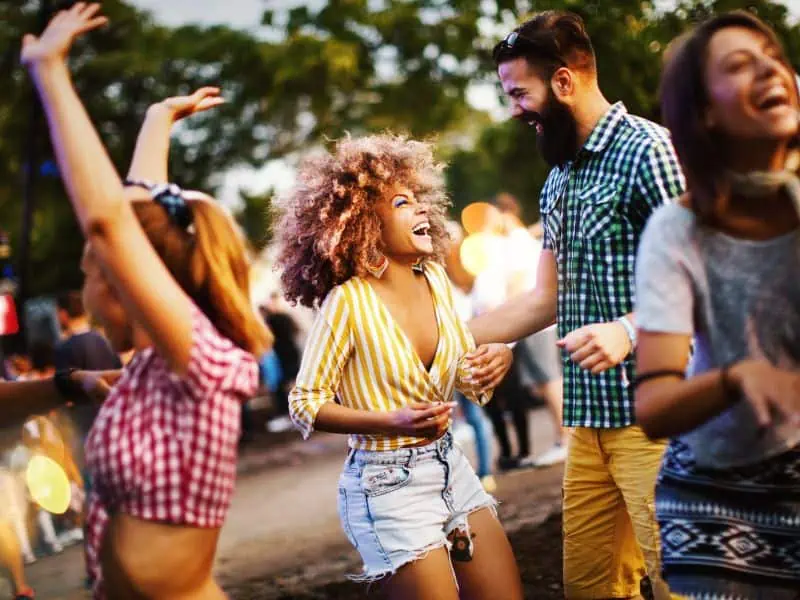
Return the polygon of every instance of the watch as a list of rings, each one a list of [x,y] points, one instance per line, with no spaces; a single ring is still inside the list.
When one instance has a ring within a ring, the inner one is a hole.
[[[623,316],[616,320],[621,324],[625,330],[630,340],[632,348],[635,349],[637,344],[637,333],[635,328],[627,316]]]

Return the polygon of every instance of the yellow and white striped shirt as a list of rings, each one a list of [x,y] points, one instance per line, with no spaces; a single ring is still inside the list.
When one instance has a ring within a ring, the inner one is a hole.
[[[478,397],[457,375],[457,363],[463,355],[475,348],[475,342],[466,325],[456,314],[450,282],[443,267],[427,260],[422,268],[432,293],[439,334],[438,344],[430,370],[426,370],[415,349],[380,298],[367,281],[356,276],[331,290],[322,305],[309,335],[295,387],[289,396],[290,416],[305,438],[311,434],[318,411],[325,402],[337,401],[343,406],[359,410],[390,411],[398,409],[414,401],[438,403],[451,401],[456,387],[475,403],[484,404],[492,395],[484,393]],[[351,448],[383,451],[419,444],[429,440],[419,437],[351,434],[348,441]]]

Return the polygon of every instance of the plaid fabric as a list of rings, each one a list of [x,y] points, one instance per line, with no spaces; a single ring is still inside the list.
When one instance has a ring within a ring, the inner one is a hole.
[[[599,122],[573,161],[551,171],[541,193],[541,214],[544,227],[544,248],[554,251],[558,267],[558,328],[560,337],[587,324],[612,321],[632,311],[634,306],[634,272],[637,247],[647,219],[658,206],[679,196],[684,188],[683,177],[667,131],[654,123],[629,114],[622,103],[616,103]],[[562,357],[564,368],[564,425],[570,427],[616,428],[629,426],[634,422],[633,399],[628,386],[635,373],[631,357],[619,366],[599,375],[593,375],[573,364],[566,353]]]
[[[258,365],[251,355],[220,335],[207,318],[196,306],[192,308],[192,345],[187,373],[182,378],[170,371],[166,362],[152,349],[144,350],[133,359],[103,404],[87,440],[86,452],[93,483],[87,518],[86,559],[95,599],[105,598],[99,559],[100,548],[110,514],[117,511],[145,520],[207,528],[221,527],[231,500],[235,482],[241,403],[254,394],[258,384]]]

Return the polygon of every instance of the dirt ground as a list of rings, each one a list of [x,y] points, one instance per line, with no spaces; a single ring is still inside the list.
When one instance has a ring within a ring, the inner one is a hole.
[[[529,600],[563,600],[563,588],[561,578],[562,569],[561,534],[561,520],[560,513],[556,513],[538,526],[526,526],[509,535],[519,564],[524,587],[525,598]],[[329,584],[316,586],[311,585],[306,589],[299,589],[276,596],[277,600],[359,600],[367,598],[371,600],[384,600],[385,594],[381,593],[379,586],[375,586],[368,594],[363,584],[337,581]],[[263,588],[268,582],[261,581],[245,583],[227,588],[232,598],[239,600],[260,600],[265,597]]]
[[[366,586],[347,583],[346,575],[360,570],[359,556],[342,533],[336,509],[337,480],[347,451],[345,437],[321,433],[304,443],[296,434],[272,435],[256,441],[240,456],[237,489],[218,547],[215,575],[232,600],[297,600],[358,598],[381,599],[380,591],[375,585],[368,596]],[[532,600],[561,598],[561,538],[557,515],[560,509],[562,469],[558,466],[545,469],[520,471],[499,475],[496,496],[499,501],[498,514],[512,541],[526,588],[526,598]],[[82,549],[77,545],[58,555],[43,557],[25,570],[40,600],[89,600],[85,588]],[[534,410],[530,418],[530,430],[534,455],[543,452],[552,444],[553,429],[543,410]],[[455,432],[468,456],[472,456],[472,442],[463,426]],[[0,600],[6,597],[0,584]]]

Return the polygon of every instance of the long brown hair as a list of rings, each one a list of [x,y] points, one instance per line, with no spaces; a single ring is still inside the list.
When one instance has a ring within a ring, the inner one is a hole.
[[[263,321],[257,316],[249,300],[249,268],[243,242],[230,218],[212,199],[191,198],[186,200],[193,216],[193,231],[183,229],[172,221],[163,207],[153,201],[134,201],[131,206],[151,244],[177,282],[221,333],[237,345],[257,356],[271,346],[273,338]]]
[[[774,31],[766,24],[747,11],[733,11],[709,19],[678,39],[672,47],[663,72],[660,87],[661,107],[664,123],[671,133],[673,142],[684,172],[691,195],[691,207],[702,220],[711,220],[720,208],[719,202],[729,195],[730,186],[727,175],[725,145],[706,123],[705,116],[709,103],[705,83],[706,62],[708,45],[714,34],[723,29],[734,27],[742,27],[763,35],[780,53],[779,58],[789,69],[793,70]]]

